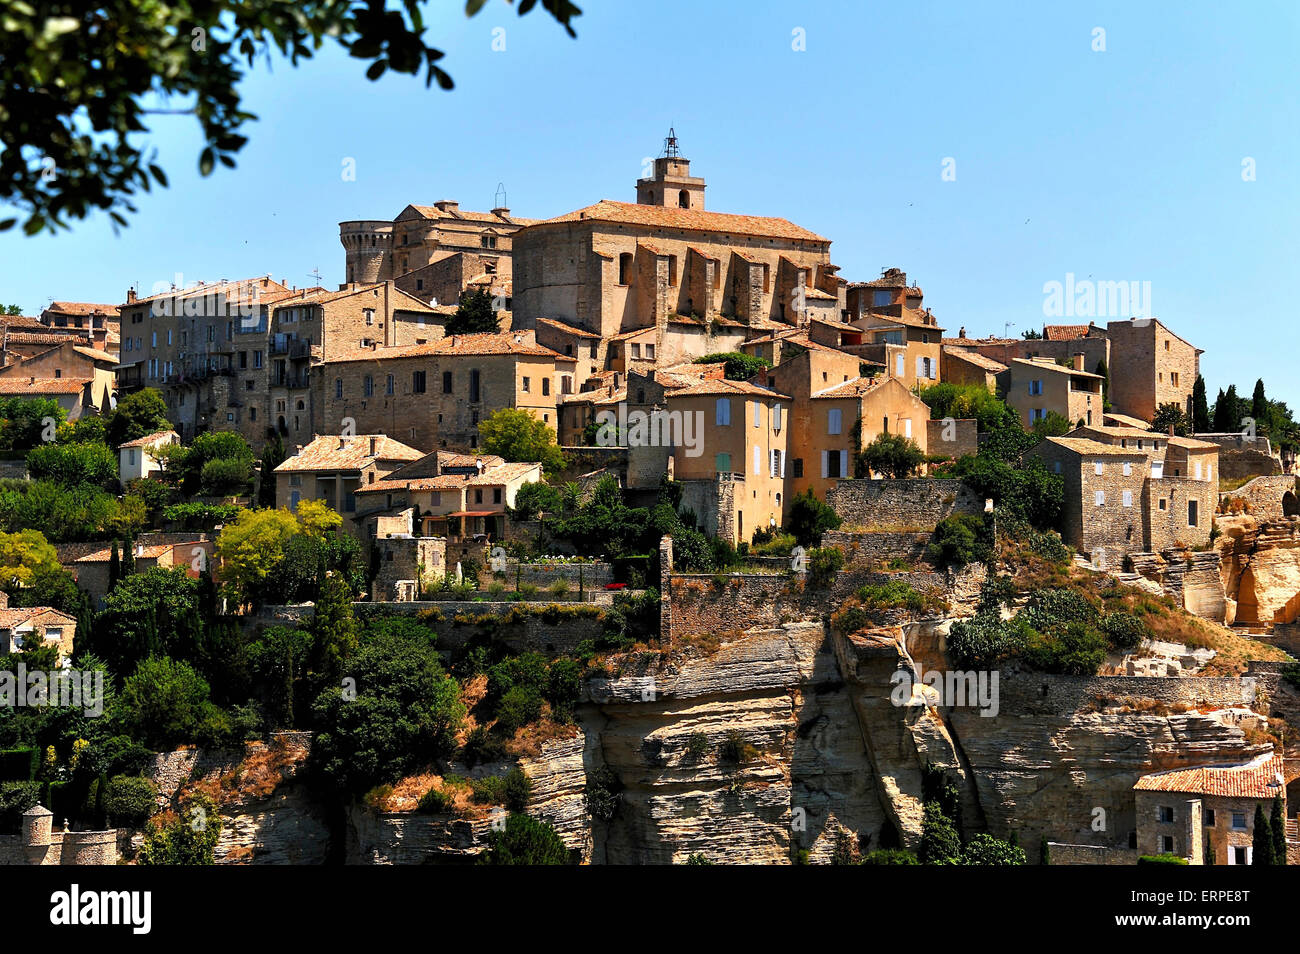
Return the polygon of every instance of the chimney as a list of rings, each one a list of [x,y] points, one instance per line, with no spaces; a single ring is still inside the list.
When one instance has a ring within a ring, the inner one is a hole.
[[[126,297],[126,302],[129,304],[136,302],[137,298],[137,294],[134,287],[127,288]]]
[[[377,436],[369,436],[369,455],[373,457],[377,455]]]
[[[345,436],[340,436],[338,442],[338,449],[341,450],[345,449],[347,440]]]
[[[458,201],[444,199],[434,203],[435,207],[445,213],[452,214],[458,212]]]
[[[963,325],[959,331],[959,338],[966,339],[966,329]]]
[[[497,207],[490,210],[492,214],[504,218],[508,217],[510,211],[508,207]]]
[[[1082,352],[1077,352],[1073,354],[1073,368],[1077,371],[1084,371],[1085,354]]]

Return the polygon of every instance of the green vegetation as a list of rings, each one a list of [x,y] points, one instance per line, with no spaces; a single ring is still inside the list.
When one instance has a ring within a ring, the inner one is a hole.
[[[546,423],[526,410],[511,408],[501,408],[482,420],[478,426],[484,453],[499,456],[510,462],[540,462],[545,473],[552,473],[564,468],[564,455],[556,443],[554,430]]]
[[[926,460],[926,455],[913,440],[897,434],[882,433],[858,453],[856,459],[861,478],[877,472],[890,479],[902,479],[914,475]]]
[[[544,822],[535,819],[527,815],[515,813],[508,817],[503,829],[491,831],[488,836],[488,847],[481,859],[481,863],[492,865],[564,865],[572,863],[570,852],[553,828]]]
[[[223,824],[216,803],[209,797],[201,793],[195,793],[187,800],[179,816],[168,822],[155,824],[147,833],[137,858],[141,865],[211,865],[215,863],[214,854]]]
[[[47,444],[33,448],[27,455],[27,463],[30,476],[36,480],[48,480],[63,487],[76,487],[85,483],[113,490],[118,488],[118,455],[104,445],[95,443],[73,443],[69,444]]]
[[[493,296],[485,288],[464,290],[459,298],[457,310],[446,322],[445,335],[462,335],[500,332],[500,317],[494,306]]]
[[[760,357],[737,352],[720,352],[707,355],[695,359],[694,364],[704,364],[725,363],[724,374],[728,380],[746,381],[771,367],[770,362]]]
[[[823,534],[828,531],[838,529],[843,522],[834,510],[814,495],[811,488],[791,498],[789,516],[783,530],[787,534],[793,535],[800,546],[809,547],[820,545]]]
[[[971,514],[953,514],[939,521],[927,550],[927,559],[937,567],[961,567],[969,564],[988,560],[992,552],[992,528],[984,516]]]
[[[144,437],[154,433],[171,429],[171,424],[167,416],[167,407],[161,392],[153,388],[146,388],[123,397],[108,418],[106,439],[109,448],[115,448],[124,443]]]

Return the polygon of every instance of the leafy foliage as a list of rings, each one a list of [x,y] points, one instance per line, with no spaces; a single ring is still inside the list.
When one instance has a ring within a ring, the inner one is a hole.
[[[478,423],[484,453],[497,455],[510,462],[540,462],[545,472],[554,472],[564,467],[564,456],[556,443],[555,432],[548,424],[528,411],[514,408],[501,408]]]
[[[570,853],[552,826],[526,815],[517,813],[509,815],[503,829],[491,831],[488,836],[488,847],[482,857],[482,863],[492,865],[564,865],[572,863]]]
[[[724,376],[730,380],[745,381],[771,367],[771,363],[762,357],[736,352],[722,352],[709,354],[695,359],[694,364],[702,364],[725,363]]]
[[[841,526],[842,520],[834,510],[815,496],[810,488],[791,498],[789,514],[783,530],[795,536],[799,545],[806,547],[819,545],[823,535],[826,531],[837,529]]]
[[[461,293],[456,312],[447,320],[445,331],[446,335],[461,335],[487,333],[497,333],[499,329],[500,317],[494,307],[493,297],[486,289],[468,289]]]
[[[898,479],[910,477],[925,463],[926,455],[914,441],[899,434],[882,433],[858,453],[857,458],[868,473],[879,473],[889,478]]]

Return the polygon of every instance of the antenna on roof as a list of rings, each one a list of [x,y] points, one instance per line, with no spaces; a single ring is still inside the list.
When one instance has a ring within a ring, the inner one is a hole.
[[[1009,330],[1014,327],[1016,327],[1014,323],[1006,322],[1004,325],[1004,338],[1009,337]]]
[[[308,277],[312,277],[315,281],[315,285],[319,286],[322,277],[318,266],[308,273]]]
[[[508,208],[508,197],[503,183],[499,181],[494,197],[494,208]]]
[[[680,155],[678,147],[678,140],[675,134],[674,128],[670,126],[670,130],[668,135],[665,139],[664,157],[677,157]]]

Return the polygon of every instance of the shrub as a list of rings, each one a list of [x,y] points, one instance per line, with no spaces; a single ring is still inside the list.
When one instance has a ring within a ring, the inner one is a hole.
[[[985,833],[978,833],[971,837],[961,853],[961,864],[966,865],[991,865],[1000,866],[1023,865],[1027,863],[1026,852],[1012,842],[1002,840]]]
[[[718,753],[720,762],[742,765],[754,759],[757,755],[757,748],[746,741],[742,733],[737,730],[730,730],[726,734],[719,746]]]
[[[1118,612],[1109,614],[1102,619],[1101,630],[1113,648],[1120,650],[1130,650],[1136,648],[1143,639],[1150,636],[1150,630],[1141,620],[1129,613]]]
[[[837,546],[811,549],[808,555],[808,581],[810,585],[819,587],[829,585],[836,575],[844,566],[844,554]]]
[[[1138,857],[1137,864],[1142,865],[1189,865],[1189,860],[1168,853],[1163,853],[1154,855],[1142,855]]]
[[[927,559],[938,567],[961,567],[970,563],[987,561],[991,552],[991,540],[987,521],[981,516],[969,514],[953,514],[939,521],[927,550]]]
[[[929,802],[924,804],[922,834],[918,852],[918,858],[921,864],[955,864],[960,862],[962,845],[956,827],[935,802]]]
[[[34,781],[0,781],[0,831],[16,832],[21,829],[21,815],[40,801],[41,784]]]
[[[546,823],[522,814],[512,814],[508,818],[503,829],[490,831],[488,835],[488,846],[480,862],[492,865],[565,865],[571,863],[571,854],[556,831]]]
[[[104,444],[49,444],[32,449],[27,456],[27,464],[32,479],[46,479],[65,487],[75,487],[84,483],[113,489],[117,484],[117,455]]]
[[[866,477],[871,473],[879,473],[888,478],[901,479],[909,477],[917,471],[926,459],[926,455],[912,439],[893,433],[882,433],[858,453],[857,461],[864,472],[860,476]]]
[[[179,817],[167,824],[156,824],[147,834],[138,856],[141,865],[211,865],[215,863],[214,850],[220,836],[222,821],[215,801],[201,793],[196,793],[189,798]]]
[[[453,810],[453,797],[451,793],[442,787],[436,785],[428,790],[418,801],[417,810],[422,813],[432,814],[449,812]]]
[[[102,803],[103,810],[109,824],[116,827],[138,827],[157,812],[157,789],[149,779],[139,776],[116,776],[109,780],[105,788]]]
[[[834,510],[817,498],[809,488],[791,499],[788,521],[783,530],[795,537],[799,545],[807,547],[819,545],[825,531],[837,529],[841,526],[842,520]]]
[[[587,783],[584,789],[584,803],[588,812],[593,818],[603,821],[610,821],[616,813],[620,802],[623,786],[617,775],[607,766],[601,765],[587,775]]]
[[[487,727],[483,726],[476,726],[468,735],[462,747],[461,756],[462,760],[470,767],[480,763],[500,760],[505,754],[504,744],[498,739],[492,736]]]
[[[519,685],[509,689],[502,698],[497,708],[497,726],[508,735],[513,735],[518,729],[539,719],[542,712],[543,697],[539,691],[532,686]]]
[[[532,791],[532,782],[528,775],[520,767],[514,767],[504,776],[504,800],[507,808],[513,812],[523,812],[526,808]]]
[[[996,612],[980,612],[970,619],[953,622],[947,641],[948,656],[957,668],[965,670],[977,670],[994,668],[1002,661],[1021,653],[1032,636],[1036,636],[1023,620],[1003,621]]]
[[[35,780],[40,767],[40,757],[38,748],[33,745],[0,750],[0,781],[9,782],[14,781],[23,782]]]
[[[1104,661],[1109,648],[1107,641],[1095,628],[1082,623],[1070,623],[1060,632],[1047,634],[1033,633],[1022,653],[1023,660],[1033,668],[1045,672],[1067,675],[1094,675]]]
[[[690,734],[687,738],[685,748],[686,755],[691,759],[697,761],[703,758],[709,752],[709,744],[708,737],[704,732],[697,731]]]
[[[706,364],[725,363],[724,374],[727,379],[732,380],[744,381],[771,367],[770,362],[762,357],[735,352],[710,353],[695,359],[694,364]]]
[[[914,854],[902,849],[880,849],[864,856],[861,863],[865,865],[916,865],[920,863]]]

